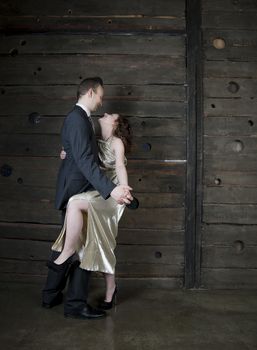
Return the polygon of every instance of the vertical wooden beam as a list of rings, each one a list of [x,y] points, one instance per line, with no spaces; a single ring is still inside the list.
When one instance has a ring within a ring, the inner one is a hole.
[[[185,288],[192,288],[200,286],[201,243],[201,224],[202,180],[202,87],[202,67],[201,46],[202,42],[201,37],[201,0],[186,0],[186,6],[187,36],[187,98],[188,105],[187,112],[187,166],[186,189],[186,216],[185,221],[186,225],[185,240]]]

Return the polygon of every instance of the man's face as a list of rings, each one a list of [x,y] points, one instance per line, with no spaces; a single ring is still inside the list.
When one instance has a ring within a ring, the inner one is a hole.
[[[102,106],[102,101],[104,93],[103,87],[99,85],[95,91],[93,89],[92,92],[92,96],[91,94],[92,100],[91,108],[92,112],[96,111],[98,108]]]

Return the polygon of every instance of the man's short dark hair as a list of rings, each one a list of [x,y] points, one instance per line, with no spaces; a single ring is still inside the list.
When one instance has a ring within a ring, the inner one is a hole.
[[[87,78],[81,81],[81,82],[78,87],[77,92],[77,99],[86,94],[91,87],[95,92],[99,85],[103,87],[103,80],[99,77],[90,77],[92,78]]]

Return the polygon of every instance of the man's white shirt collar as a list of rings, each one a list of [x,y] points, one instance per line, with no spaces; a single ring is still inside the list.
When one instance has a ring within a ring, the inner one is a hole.
[[[82,108],[90,118],[91,114],[87,107],[86,106],[81,104],[82,103],[76,103],[76,105]]]

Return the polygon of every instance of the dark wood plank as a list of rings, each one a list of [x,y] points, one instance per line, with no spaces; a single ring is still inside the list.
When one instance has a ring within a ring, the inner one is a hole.
[[[184,241],[184,231],[171,227],[168,229],[142,229],[130,228],[132,229],[119,228],[119,231],[117,240],[118,244],[126,244],[149,245],[183,245]],[[17,239],[22,239],[53,242],[57,237],[61,229],[61,225],[34,224],[28,223],[8,223],[0,222],[0,238]]]
[[[78,34],[71,35],[57,34],[48,35],[40,34],[38,35],[2,35],[0,38],[0,54],[8,54],[14,49],[18,50],[19,55],[28,54],[82,54],[89,53],[106,55],[107,54],[142,54],[142,45],[144,49],[144,54],[157,56],[164,55],[171,57],[185,57],[185,40],[184,36],[175,36],[159,34],[139,36],[140,35],[124,35],[88,34],[84,35]]]
[[[7,134],[27,134],[25,133],[34,134],[60,134],[62,125],[65,117],[63,116],[49,116],[41,115],[38,123],[31,123],[28,115],[19,115],[11,116],[6,116],[0,117],[0,133]],[[133,132],[133,136],[167,136],[171,137],[176,136],[185,136],[185,119],[167,118],[161,118],[127,117],[131,126]],[[95,126],[99,133],[98,117],[93,117]]]
[[[257,246],[245,246],[242,251],[237,251],[236,246],[227,247],[215,246],[203,246],[202,249],[202,267],[205,268],[256,268],[256,260]]]
[[[104,112],[111,113],[117,113],[128,116],[157,117],[168,117],[183,118],[185,114],[185,109],[184,102],[149,101],[121,100],[105,100],[103,107],[99,108],[98,114],[102,116]],[[12,114],[13,115],[22,114],[29,115],[32,113],[36,112],[40,115],[57,115],[55,114],[65,115],[72,109],[75,101],[66,101],[63,105],[61,100],[57,99],[54,103],[43,103],[47,101],[41,101],[39,96],[29,103],[29,98],[27,101],[23,99],[22,103],[19,108],[10,107],[9,103],[5,104],[6,110],[3,105],[2,115]]]
[[[202,17],[202,24],[203,28],[212,28],[233,29],[237,29],[256,30],[257,26],[256,18],[257,14],[256,8],[254,11],[242,11],[244,12],[238,11],[212,11],[204,13]]]
[[[129,180],[135,192],[149,192],[149,188],[151,188],[151,192],[164,192],[184,193],[185,163],[167,162],[144,160],[129,160],[128,167]],[[58,169],[61,161],[56,157],[9,157],[0,157],[1,168],[5,164],[11,166],[13,170],[12,175],[8,177],[0,176],[0,184],[10,187],[11,184],[15,185],[17,183],[21,186],[25,185],[35,187],[30,190],[35,190],[38,188],[46,187],[55,188]]]
[[[204,152],[207,154],[218,155],[223,155],[236,154],[240,158],[251,155],[256,154],[257,141],[256,137],[244,137],[235,138],[231,136],[205,136],[205,148]]]
[[[17,0],[5,0],[1,2],[1,13],[6,16],[18,15],[23,16],[34,16],[32,15],[45,16],[49,15],[54,16],[82,16],[95,17],[93,16],[125,15],[129,16],[132,15],[158,16],[164,16],[168,14],[175,15],[184,15],[185,4],[179,0],[173,0],[172,2],[168,2],[165,0],[161,0],[157,3],[153,0],[142,0],[138,2],[133,1],[128,3],[126,2],[119,2],[107,3],[103,0],[99,0],[97,3],[93,0],[87,0],[85,3],[78,0],[74,0],[70,3],[66,4],[61,0],[55,0],[54,2],[50,0],[46,0],[43,2],[39,2],[36,7],[33,0],[28,0],[24,2],[21,2]],[[72,10],[70,14],[70,9]]]
[[[219,28],[215,28],[215,30],[206,30],[205,28],[203,35],[204,55],[207,60],[224,60],[249,61],[256,61],[257,57],[256,50],[257,42],[256,35],[255,31],[243,30],[222,30]],[[216,49],[213,45],[213,41],[217,38],[222,38],[225,42],[225,47],[222,49]]]
[[[214,170],[212,171],[207,168],[205,169],[204,180],[204,184],[208,186],[212,186],[216,184],[217,186],[217,179],[219,179],[218,183],[223,186],[238,186],[247,187],[255,189],[256,186],[257,188],[257,172],[250,172],[230,171]]]
[[[205,61],[204,64],[205,73],[204,74],[205,78],[217,77],[218,78],[227,78],[231,79],[234,78],[238,78],[253,79],[257,77],[257,63],[255,62],[244,62],[242,65],[242,62],[232,61]]]
[[[223,12],[228,11],[235,11],[245,12],[250,11],[257,10],[257,4],[255,0],[238,0],[234,1],[228,0],[214,0],[216,1],[208,0],[204,0],[202,3],[202,12],[219,11]]]
[[[26,198],[26,201],[35,202],[35,203],[42,202],[46,202],[50,204],[54,205],[55,192],[54,188],[35,187],[33,191],[31,187],[25,185],[21,186],[18,184],[13,184],[9,186],[3,185],[0,184],[1,201],[13,201],[23,199],[21,198]],[[148,193],[134,192],[133,190],[133,194],[140,200],[140,208],[157,208],[182,207],[184,204],[184,194],[172,193],[151,193],[149,190]]]
[[[238,79],[222,78],[204,78],[204,90],[205,98],[218,98],[216,97],[225,98],[236,98],[240,97],[251,98],[255,98],[257,91],[257,79],[242,79],[236,78]],[[257,47],[256,50],[257,52]]]
[[[51,203],[45,202],[40,202],[36,203],[32,202],[26,202],[23,200],[10,201],[0,202],[0,221],[11,222],[27,222],[34,223],[57,224],[61,223],[61,214],[55,209]],[[126,215],[123,216],[120,223],[120,227],[127,228],[134,228],[136,222],[137,228],[169,229],[172,225],[178,229],[182,229],[184,226],[184,208],[140,208],[135,211],[129,210],[126,211]]]
[[[203,232],[202,236],[203,240],[203,245],[218,245],[220,246],[225,245],[234,246],[239,241],[243,242],[244,245],[248,246],[253,245],[257,245],[257,237],[256,233],[257,227],[254,225],[203,225]]]
[[[208,223],[216,223],[221,224],[225,223],[234,224],[257,224],[257,204],[205,204],[203,210],[203,222]]]
[[[31,156],[54,156],[59,154],[61,148],[60,137],[59,135],[49,135],[46,137],[45,135],[27,134],[2,134],[1,136],[0,155]],[[162,160],[169,159],[167,160],[176,159],[185,159],[186,155],[185,148],[185,139],[178,137],[139,137],[141,138],[134,137],[131,152],[128,156],[130,158],[139,159],[158,159]]]
[[[203,288],[229,289],[256,289],[257,285],[256,280],[257,282],[257,269],[236,268],[236,269],[232,268],[220,269],[222,268],[217,269],[209,268],[211,269],[203,268],[202,271],[202,277],[201,284]]]
[[[234,186],[236,187],[227,186],[221,185],[223,186],[215,186],[209,187],[211,186],[204,187],[204,195],[203,200],[204,204],[238,204],[242,203],[247,204],[257,204],[257,188],[249,187],[244,187]]]
[[[133,34],[137,33],[141,34],[148,33],[167,33],[175,35],[185,34],[185,21],[184,16],[169,15],[159,16],[146,16],[142,14],[136,15],[110,15],[102,17],[98,15],[94,16],[83,15],[75,16],[38,16],[34,15],[30,16],[0,16],[0,31],[6,34],[37,33],[65,33],[118,33]]]
[[[229,116],[247,116],[252,117],[256,116],[255,111],[257,107],[257,100],[253,99],[241,98],[243,99],[229,98],[225,99],[221,98],[206,98],[204,102],[204,116],[223,116],[221,117]]]
[[[141,277],[137,278],[138,277],[130,278],[122,277],[117,279],[118,285],[125,289],[128,288],[139,289],[152,288],[154,289],[159,288],[171,291],[175,289],[182,288],[184,284],[184,280],[183,277],[169,277],[157,278],[149,277],[145,278]],[[0,273],[0,281],[10,283],[8,282],[27,283],[34,283],[41,286],[38,289],[42,289],[45,282],[45,277],[47,276],[18,274]],[[99,276],[95,277],[93,273],[90,283],[92,287],[96,288],[103,287],[102,277],[99,278]]]
[[[116,247],[117,263],[141,263],[146,264],[151,263],[163,265],[161,264],[183,265],[184,258],[183,253],[184,249],[183,246],[135,246],[120,245]],[[0,239],[1,243],[0,248],[0,258],[6,259],[15,258],[16,260],[43,261],[47,259],[50,253],[51,244],[47,242],[42,242],[22,240],[16,240]]]
[[[204,123],[204,136],[236,136],[240,138],[242,136],[252,136],[256,135],[257,131],[257,117],[253,116],[249,117],[248,116],[244,117],[211,117],[205,118]],[[0,121],[1,123],[1,118]]]
[[[186,63],[187,71],[187,82],[188,86],[187,91],[188,100],[187,113],[187,145],[186,143],[187,153],[186,194],[185,219],[185,284],[186,288],[193,288],[199,286],[200,278],[200,263],[201,231],[200,227],[201,223],[201,214],[202,208],[201,201],[202,191],[201,187],[202,159],[202,144],[201,140],[202,128],[202,69],[201,34],[201,2],[197,0],[186,0],[187,27],[187,59]]]
[[[153,277],[159,277],[164,276],[166,277],[183,276],[183,266],[178,265],[164,264],[126,263],[118,262],[116,268],[116,277]],[[31,261],[21,261],[6,259],[0,259],[0,273],[17,274],[26,274],[27,276],[34,275],[42,275],[44,278],[47,274],[47,268],[44,261],[33,261],[32,265]]]
[[[35,103],[40,107],[46,103],[50,104],[56,108],[60,108],[60,103],[64,104],[68,111],[76,101],[76,95],[77,85],[43,85],[41,86],[1,86],[1,95],[0,93],[1,103],[4,108],[8,108],[8,104],[15,98],[18,105],[23,109],[22,105],[27,105]],[[185,99],[185,89],[184,85],[169,85],[171,84],[163,85],[136,85],[132,84],[128,85],[124,84],[120,85],[112,85],[104,84],[104,100],[141,101],[143,100],[148,101],[179,101],[183,102]],[[9,114],[17,113],[17,110],[12,109]],[[49,115],[59,115],[51,110]]]
[[[232,171],[245,173],[252,172],[257,172],[257,168],[256,155],[250,154],[252,155],[246,155],[243,157],[239,157],[238,154],[232,154],[228,157],[227,155],[222,155],[214,154],[216,155],[209,154],[204,157],[205,169],[208,169],[209,172],[213,171],[217,172],[222,171]]]
[[[18,56],[12,57],[0,57],[0,68],[1,84],[22,85],[62,84],[77,84],[88,75],[86,72],[90,72],[91,76],[101,76],[106,84],[161,84],[184,83],[185,79],[185,72],[184,61],[180,59],[170,58],[166,56],[160,56],[157,61],[155,56],[131,55],[62,55],[61,60],[59,55],[39,56],[29,55],[25,56]],[[115,74],[113,74],[113,67],[115,67]]]

